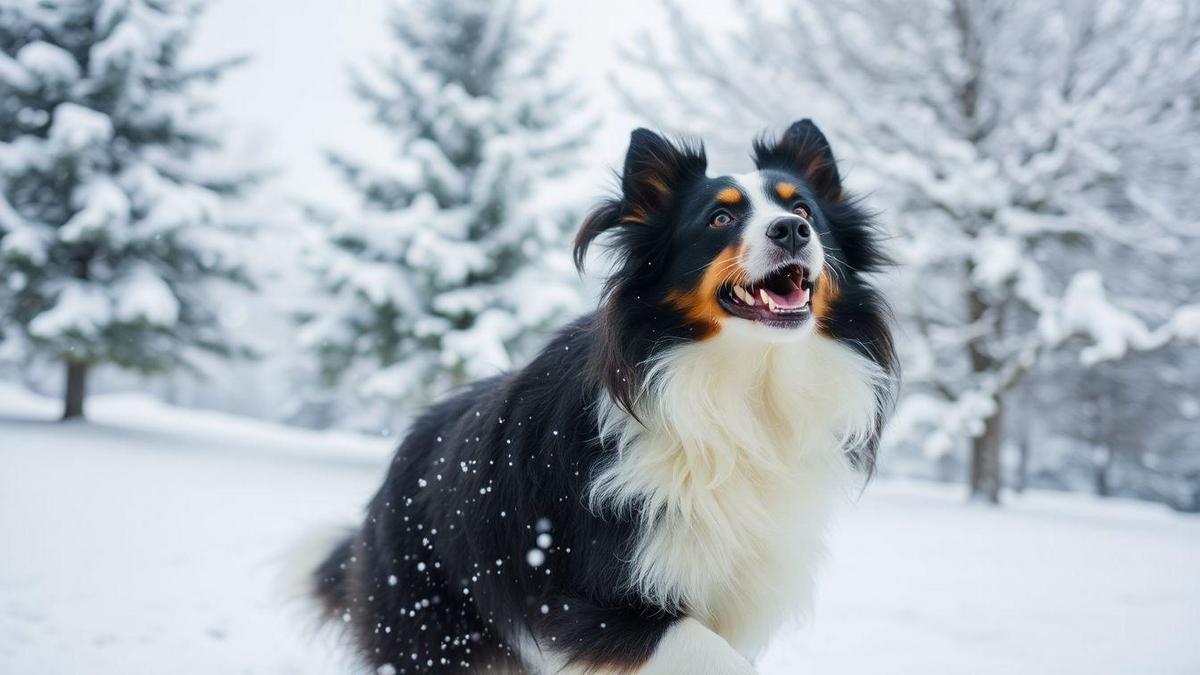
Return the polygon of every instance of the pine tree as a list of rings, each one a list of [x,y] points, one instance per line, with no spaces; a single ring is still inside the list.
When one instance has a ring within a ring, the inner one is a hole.
[[[546,35],[540,16],[519,3],[484,0],[416,0],[393,5],[389,21],[396,48],[384,65],[356,75],[356,93],[369,108],[373,121],[395,139],[395,155],[386,166],[371,166],[340,153],[328,153],[331,166],[361,198],[362,209],[351,215],[316,214],[321,235],[308,261],[327,299],[306,318],[303,339],[317,354],[327,383],[343,382],[374,399],[416,405],[463,381],[496,374],[521,356],[578,303],[566,253],[566,216],[555,204],[549,185],[572,168],[588,121],[571,89],[554,76],[558,37]]]
[[[929,455],[942,455],[968,441],[972,496],[998,502],[1006,400],[1027,373],[1056,347],[1090,341],[1080,353],[1082,367],[1162,346],[1167,338],[1194,339],[1196,308],[1164,269],[1181,250],[1196,246],[1196,185],[1200,172],[1200,13],[1190,0],[1020,3],[997,0],[793,0],[777,5],[743,0],[736,19],[720,35],[689,15],[680,0],[666,0],[670,31],[636,40],[627,53],[632,63],[658,78],[661,88],[628,87],[628,98],[647,118],[711,135],[719,148],[741,145],[755,131],[811,114],[829,131],[851,173],[884,209],[902,269],[889,283],[898,311],[911,328],[905,350],[907,394],[900,412]]]
[[[148,373],[193,366],[198,352],[226,354],[245,351],[222,334],[208,290],[214,281],[248,283],[237,254],[238,238],[221,218],[222,197],[236,193],[252,176],[219,168],[214,161],[220,138],[206,122],[207,105],[196,91],[222,74],[233,61],[193,68],[181,57],[201,4],[196,0],[27,0],[0,4],[0,337],[5,355],[29,362],[41,359],[61,361],[67,370],[64,418],[83,416],[86,380],[91,367],[107,363]]]

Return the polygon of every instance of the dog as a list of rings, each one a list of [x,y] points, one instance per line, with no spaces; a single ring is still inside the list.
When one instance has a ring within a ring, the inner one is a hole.
[[[307,578],[328,619],[345,624],[361,659],[377,673],[753,673],[753,661],[782,622],[808,611],[829,514],[873,469],[879,434],[894,392],[898,371],[886,303],[869,279],[888,264],[872,214],[845,190],[830,145],[818,127],[806,119],[753,145],[754,172],[709,178],[704,146],[637,129],[631,137],[617,194],[588,215],[575,241],[575,260],[581,271],[590,244],[603,236],[614,262],[597,310],[567,325],[525,368],[468,386],[429,408],[411,425],[360,528],[344,537]]]

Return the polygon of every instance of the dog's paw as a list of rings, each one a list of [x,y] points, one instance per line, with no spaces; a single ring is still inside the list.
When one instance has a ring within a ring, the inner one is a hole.
[[[733,648],[721,637],[691,618],[679,621],[665,633],[652,656],[639,672],[643,675],[754,675],[755,671],[751,663]]]

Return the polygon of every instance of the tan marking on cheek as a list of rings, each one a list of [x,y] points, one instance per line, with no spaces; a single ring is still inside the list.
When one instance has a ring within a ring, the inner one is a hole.
[[[706,268],[698,282],[692,289],[685,291],[670,291],[667,295],[667,301],[682,312],[688,320],[702,327],[697,339],[704,339],[715,335],[721,329],[721,320],[729,316],[717,301],[717,292],[725,282],[736,281],[744,274],[740,262],[744,253],[745,245],[741,243],[725,247]]]
[[[743,197],[741,191],[736,188],[728,187],[719,191],[716,196],[716,201],[721,204],[730,205],[740,203]]]
[[[828,275],[823,275],[824,278],[819,280],[812,297],[811,304],[813,315],[819,332],[828,336],[826,323],[840,294],[840,290],[834,280],[830,279]]]
[[[791,199],[796,195],[797,189],[793,184],[781,181],[774,186],[777,195],[782,199],[786,200]]]

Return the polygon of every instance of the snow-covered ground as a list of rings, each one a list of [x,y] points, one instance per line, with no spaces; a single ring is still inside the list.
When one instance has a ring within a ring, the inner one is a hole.
[[[391,441],[346,435],[309,433],[212,413],[176,410],[139,396],[108,396],[92,400],[90,424],[52,423],[57,404],[0,384],[0,672],[6,675],[200,673],[290,674],[350,672],[345,658],[326,635],[315,635],[304,609],[281,598],[276,580],[280,551],[311,528],[352,521],[378,482]],[[964,504],[959,489],[878,481],[839,522],[813,625],[783,633],[760,665],[762,673],[913,674],[1108,673],[1191,674],[1200,670],[1200,521],[1145,504],[1041,494],[1014,500],[1002,511]]]

